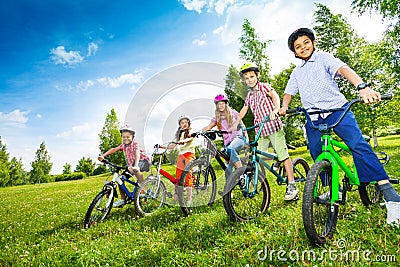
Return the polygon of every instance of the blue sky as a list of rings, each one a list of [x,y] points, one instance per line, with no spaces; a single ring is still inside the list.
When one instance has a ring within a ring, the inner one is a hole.
[[[248,18],[262,39],[273,39],[269,52],[273,73],[277,73],[295,60],[286,47],[286,37],[296,28],[310,25],[315,7],[307,1],[264,0],[254,1],[228,0],[157,0],[148,2],[132,0],[109,1],[49,0],[38,1],[18,0],[5,0],[0,3],[0,29],[2,36],[0,47],[0,135],[11,157],[22,158],[25,170],[30,170],[30,165],[41,142],[45,142],[53,163],[52,173],[60,173],[66,161],[74,167],[80,158],[89,157],[95,160],[98,153],[98,136],[104,123],[105,115],[114,107],[120,122],[124,123],[125,116],[132,99],[144,83],[162,71],[174,65],[196,61],[215,62],[226,65],[233,64],[238,67],[242,63],[238,57],[238,39],[244,17]],[[349,14],[349,1],[342,0],[320,1],[336,13],[344,14],[359,34],[372,41],[379,40],[385,27],[377,15],[360,17]],[[164,98],[159,104],[164,106],[168,98]],[[212,89],[207,95],[214,95]],[[176,95],[170,101],[176,101]],[[159,106],[157,110],[165,110]]]

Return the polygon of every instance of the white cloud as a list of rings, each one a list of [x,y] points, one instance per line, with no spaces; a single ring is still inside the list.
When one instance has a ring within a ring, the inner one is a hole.
[[[87,56],[89,57],[96,54],[96,53],[98,49],[98,45],[96,43],[92,42],[88,44],[88,49]]]
[[[182,3],[187,10],[191,11],[195,11],[199,13],[201,13],[203,8],[208,5],[206,0],[181,0],[180,2]]]
[[[51,58],[55,64],[70,65],[72,65],[80,63],[84,60],[84,57],[80,55],[80,51],[71,51],[67,52],[64,46],[59,46],[56,48],[54,48],[50,50]]]
[[[20,125],[25,124],[28,120],[29,119],[25,116],[30,112],[28,111],[21,111],[18,109],[15,110],[9,113],[6,113],[0,112],[0,122],[2,122],[8,124],[15,124]]]
[[[142,70],[138,70],[133,73],[123,74],[118,77],[114,78],[110,77],[104,77],[97,79],[97,83],[98,82],[104,86],[110,87],[113,88],[117,88],[122,86],[126,84],[134,86],[139,84],[143,81],[144,75],[144,71]]]
[[[206,41],[204,40],[196,39],[192,41],[192,44],[199,46],[202,46],[206,44]]]
[[[199,46],[202,46],[206,44],[207,43],[205,39],[206,39],[207,35],[206,37],[206,33],[203,33],[201,36],[201,38],[196,39],[192,41],[192,44]]]
[[[72,138],[80,138],[85,135],[82,134],[92,131],[90,126],[89,123],[85,123],[82,125],[74,126],[70,129],[72,130],[65,131],[56,135],[57,138],[69,139]]]
[[[80,81],[76,86],[76,90],[79,91],[86,91],[95,84],[93,81],[89,80],[85,81]]]
[[[210,12],[215,11],[218,15],[222,15],[228,6],[235,4],[235,0],[182,0],[180,1],[188,11],[195,11],[200,14],[200,12],[201,14],[203,9],[207,9],[207,12]]]
[[[40,114],[36,114],[36,118],[41,119],[42,117],[42,115]]]

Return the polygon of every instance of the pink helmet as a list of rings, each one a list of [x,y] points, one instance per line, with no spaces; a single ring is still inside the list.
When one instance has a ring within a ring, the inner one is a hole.
[[[220,94],[218,95],[214,98],[214,103],[216,104],[221,101],[223,101],[227,103],[229,101],[226,97],[225,95]]]

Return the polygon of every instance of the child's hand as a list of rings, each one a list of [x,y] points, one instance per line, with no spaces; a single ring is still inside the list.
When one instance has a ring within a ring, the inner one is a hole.
[[[379,101],[380,101],[381,97],[380,93],[373,90],[369,87],[364,88],[366,89],[362,89],[359,91],[360,97],[365,104],[370,104],[375,103]]]
[[[282,107],[282,108],[279,109],[278,112],[280,116],[285,116],[286,114],[287,108]]]
[[[99,155],[98,158],[98,159],[100,162],[104,160],[104,156],[103,155]]]
[[[275,109],[270,113],[269,117],[271,121],[276,120],[279,116],[278,111],[279,113],[279,109]]]
[[[140,172],[140,171],[139,167],[135,166],[136,167],[130,166],[128,168],[129,172],[133,173]]]

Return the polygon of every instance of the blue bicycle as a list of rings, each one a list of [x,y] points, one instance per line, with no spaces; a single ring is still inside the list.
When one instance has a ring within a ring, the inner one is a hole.
[[[284,166],[278,159],[276,154],[261,151],[257,149],[259,139],[263,128],[266,122],[269,121],[269,116],[266,116],[261,123],[242,130],[248,131],[259,127],[259,130],[254,140],[246,144],[250,147],[249,157],[247,166],[236,169],[229,177],[224,189],[223,198],[224,207],[231,220],[236,221],[248,221],[258,216],[266,211],[269,206],[271,193],[268,181],[266,178],[265,168],[271,172],[276,178],[278,185],[287,184],[288,180]],[[299,158],[293,160],[294,182],[304,182],[310,168],[306,160]],[[265,162],[262,156],[275,162],[270,165]]]
[[[133,175],[128,171],[126,166],[119,166],[108,161],[105,158],[102,162],[112,167],[113,169],[113,177],[111,181],[107,181],[103,187],[102,191],[98,193],[89,206],[85,216],[84,223],[84,227],[87,228],[100,222],[106,219],[110,212],[113,206],[114,198],[118,197],[117,182],[121,188],[124,192],[126,196],[125,202],[128,204],[134,201],[137,195],[139,184],[136,182],[129,179]],[[130,192],[125,183],[126,182],[134,186],[133,190]],[[135,207],[137,211],[136,203],[140,203],[137,201],[135,201]]]

